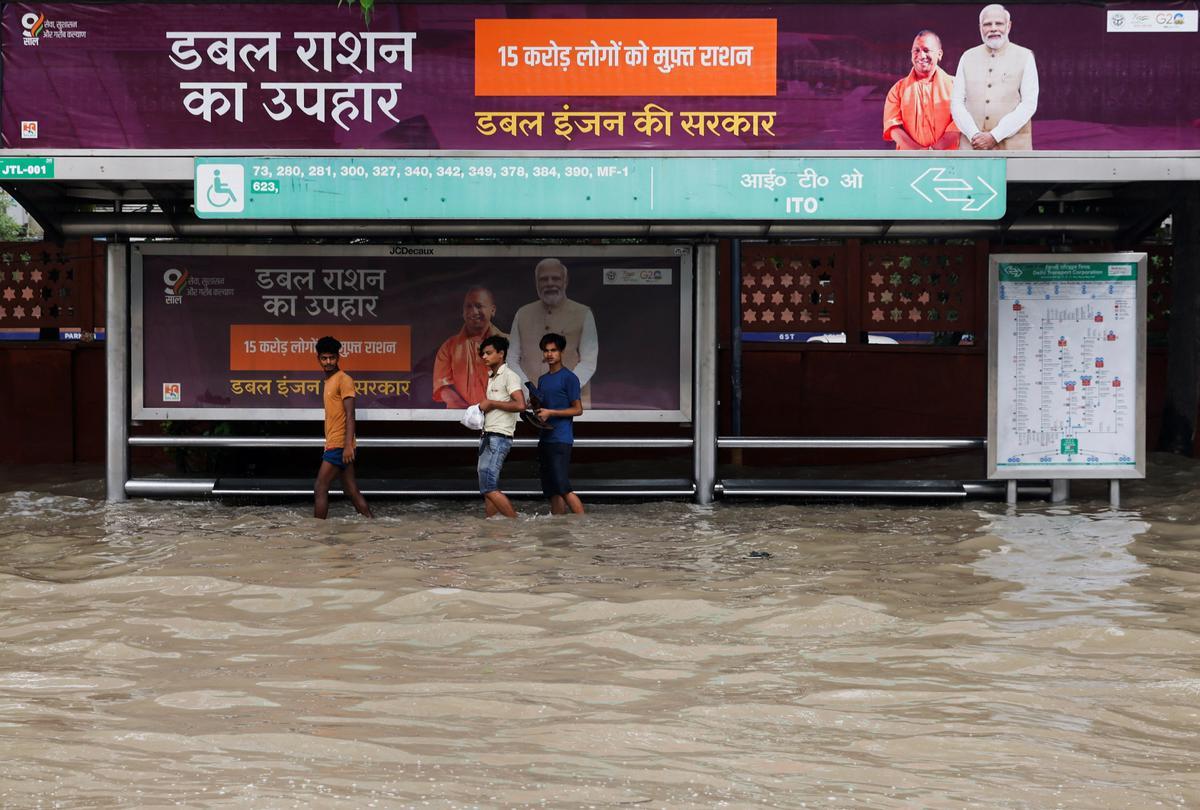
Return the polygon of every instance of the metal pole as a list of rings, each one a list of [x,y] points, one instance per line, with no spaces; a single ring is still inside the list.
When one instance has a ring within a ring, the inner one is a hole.
[[[1120,507],[1120,479],[1110,479],[1110,504],[1112,508],[1116,509]]]
[[[699,244],[697,251],[695,310],[693,426],[694,479],[696,486],[696,502],[704,506],[713,501],[716,472],[716,450],[717,372],[716,347],[717,267],[716,244]]]
[[[731,436],[742,436],[741,418],[742,402],[742,355],[741,294],[742,276],[741,267],[741,239],[731,239],[730,287],[731,297],[730,313],[731,317],[731,345],[730,349],[732,390],[730,414],[731,420]]]
[[[1011,479],[1007,481],[1006,490],[1006,502],[1010,505],[1016,504],[1018,500],[1018,484],[1016,480]]]
[[[128,441],[129,413],[129,309],[128,244],[110,242],[107,246],[106,281],[106,418],[106,497],[109,502],[121,502],[127,499],[125,484],[129,477]]]
[[[1068,500],[1070,491],[1070,483],[1069,479],[1051,479],[1051,503],[1062,503]]]

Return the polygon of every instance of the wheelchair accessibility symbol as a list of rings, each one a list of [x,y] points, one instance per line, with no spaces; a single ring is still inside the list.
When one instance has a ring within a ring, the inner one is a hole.
[[[196,167],[194,204],[197,213],[212,213],[216,214],[237,213],[244,211],[244,167],[237,164],[201,164]]]

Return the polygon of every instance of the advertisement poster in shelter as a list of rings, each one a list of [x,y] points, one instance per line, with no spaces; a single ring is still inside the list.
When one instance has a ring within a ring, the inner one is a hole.
[[[538,344],[551,331],[567,339],[562,362],[580,378],[586,419],[598,421],[687,421],[691,408],[691,248],[684,246],[280,246],[162,244],[133,246],[132,395],[134,419],[309,419],[320,417],[322,373],[315,352],[315,341],[328,334],[342,342],[341,367],[355,379],[360,419],[458,420],[466,406],[484,399],[488,370],[479,357],[479,342],[494,335],[510,340],[509,367],[534,383],[547,370]]]
[[[1200,120],[1193,78],[1200,73],[1196,2],[1012,4],[1007,40],[985,41],[979,16],[985,4],[442,4],[376,3],[368,23],[357,6],[330,1],[303,3],[3,3],[3,146],[12,149],[337,149],[514,151],[519,150],[891,150],[898,140],[887,120],[921,115],[933,121],[933,148],[972,148],[967,138],[945,140],[953,88],[962,87],[963,103],[983,131],[1004,132],[1003,145],[1035,154],[1065,150],[1200,150]],[[917,63],[938,80],[928,107],[909,90]],[[934,32],[919,54],[919,32]],[[1026,120],[1006,119],[1020,106]]]

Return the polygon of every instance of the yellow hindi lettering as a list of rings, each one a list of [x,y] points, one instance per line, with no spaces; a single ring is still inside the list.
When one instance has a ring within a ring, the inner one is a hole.
[[[271,380],[241,379],[232,379],[229,381],[231,393],[235,395],[268,395],[272,393],[273,386]]]
[[[573,131],[569,109],[569,105],[564,104],[562,111],[554,113],[553,119],[555,126],[555,134],[568,140],[571,140],[571,134]]]
[[[761,111],[752,113],[754,120],[754,127],[753,134],[757,137],[760,128],[768,134],[775,137],[773,129],[776,113],[773,111]]]
[[[704,135],[707,124],[709,113],[701,112],[679,112],[681,128],[690,136],[695,137]]]
[[[500,122],[499,130],[504,133],[515,137],[520,136],[528,137],[531,132],[540,137],[542,133],[542,121],[545,113],[539,112],[509,112],[495,114],[503,116]]]
[[[689,136],[698,137],[711,134],[717,136],[724,134],[739,136],[749,133],[757,138],[762,132],[775,137],[773,129],[776,113],[772,111],[741,112],[721,111],[693,111],[679,113],[682,128]]]
[[[643,135],[652,136],[662,131],[667,136],[671,136],[671,120],[673,114],[657,104],[647,103],[642,110],[631,113],[634,120],[634,129]]]
[[[554,113],[555,134],[570,141],[573,133],[594,135],[598,137],[605,132],[614,132],[620,136],[624,136],[624,123],[627,114],[623,111],[605,111],[571,112],[569,105],[564,104],[562,111]]]
[[[600,123],[603,127],[605,131],[614,132],[620,136],[624,136],[624,123],[626,115],[624,112],[607,112],[605,113],[599,113]]]
[[[518,124],[521,134],[525,136],[529,136],[531,131],[539,137],[543,136],[542,125],[544,113],[540,112],[521,113]]]
[[[487,136],[494,135],[497,131],[497,126],[493,120],[493,116],[502,115],[502,113],[488,112],[475,112],[477,131],[481,134]]]

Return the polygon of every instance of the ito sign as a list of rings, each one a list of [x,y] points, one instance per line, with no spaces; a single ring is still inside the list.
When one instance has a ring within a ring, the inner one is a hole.
[[[911,158],[899,156],[882,158],[666,157],[588,157],[198,158],[195,164],[195,211],[201,218],[279,219],[552,220],[994,220],[1004,216],[1006,205],[1006,168],[1004,158]]]

